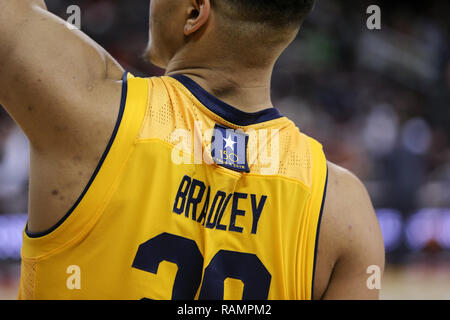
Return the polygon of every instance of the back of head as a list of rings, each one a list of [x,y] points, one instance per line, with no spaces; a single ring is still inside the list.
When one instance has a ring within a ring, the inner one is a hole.
[[[315,0],[151,0],[150,30],[150,41],[147,52],[150,59],[154,64],[164,67],[178,54],[176,61],[180,61],[180,52],[183,60],[197,58],[197,60],[213,59],[222,60],[224,56],[248,66],[272,64],[281,53],[295,37],[303,21],[313,8]]]
[[[242,48],[247,48],[246,51],[252,55],[256,54],[259,48],[263,55],[270,55],[269,50],[274,57],[280,54],[295,37],[302,23],[313,8],[315,0],[211,0],[211,5],[217,17],[220,27],[219,36],[224,43],[230,47],[235,47],[242,57]],[[248,50],[250,46],[254,50]]]
[[[315,0],[211,0],[212,5],[219,12],[229,19],[238,22],[256,23],[261,25],[265,25],[276,29],[290,27],[294,28],[299,27],[305,18],[314,7]]]

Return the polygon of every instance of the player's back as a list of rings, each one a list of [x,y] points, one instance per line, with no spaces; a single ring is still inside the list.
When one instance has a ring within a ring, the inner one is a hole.
[[[145,79],[125,75],[121,109],[115,132],[94,175],[74,208],[49,233],[34,235],[24,232],[22,272],[20,298],[55,299],[284,299],[311,299],[317,237],[327,178],[326,161],[320,144],[300,132],[293,122],[282,116],[273,108],[250,114],[238,110],[217,99],[185,76],[165,77]]]

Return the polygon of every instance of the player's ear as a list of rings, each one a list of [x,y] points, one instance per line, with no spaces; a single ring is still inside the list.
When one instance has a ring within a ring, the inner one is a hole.
[[[210,0],[190,0],[191,4],[188,9],[188,18],[185,24],[184,31],[185,35],[187,36],[191,35],[197,31],[204,26],[207,22],[209,18],[211,10],[211,5]]]

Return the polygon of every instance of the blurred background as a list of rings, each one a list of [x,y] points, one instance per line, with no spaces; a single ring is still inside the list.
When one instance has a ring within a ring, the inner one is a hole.
[[[302,131],[316,138],[323,143],[328,159],[352,171],[362,179],[371,195],[383,233],[387,256],[386,272],[382,284],[381,299],[450,299],[450,96],[449,1],[382,1],[318,0],[314,11],[305,24],[299,36],[279,61],[273,79],[273,102],[283,114],[294,120]],[[20,252],[22,232],[26,222],[28,169],[29,164],[27,140],[0,105],[0,299],[16,299],[20,269]],[[128,71],[139,76],[163,75],[163,71],[147,63],[142,57],[148,38],[148,22],[149,0],[114,1],[110,0],[46,0],[49,10],[66,20],[71,16],[65,11],[73,3],[81,8],[81,28],[109,51]],[[374,4],[381,8],[381,30],[369,30],[365,24],[370,15],[366,13],[367,6]]]

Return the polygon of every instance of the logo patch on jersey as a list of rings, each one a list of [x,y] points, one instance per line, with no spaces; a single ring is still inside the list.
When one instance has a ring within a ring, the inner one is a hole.
[[[249,136],[242,131],[229,128],[216,124],[212,138],[211,153],[213,160],[219,165],[228,169],[241,172],[250,172],[248,164],[247,152],[248,146]]]

